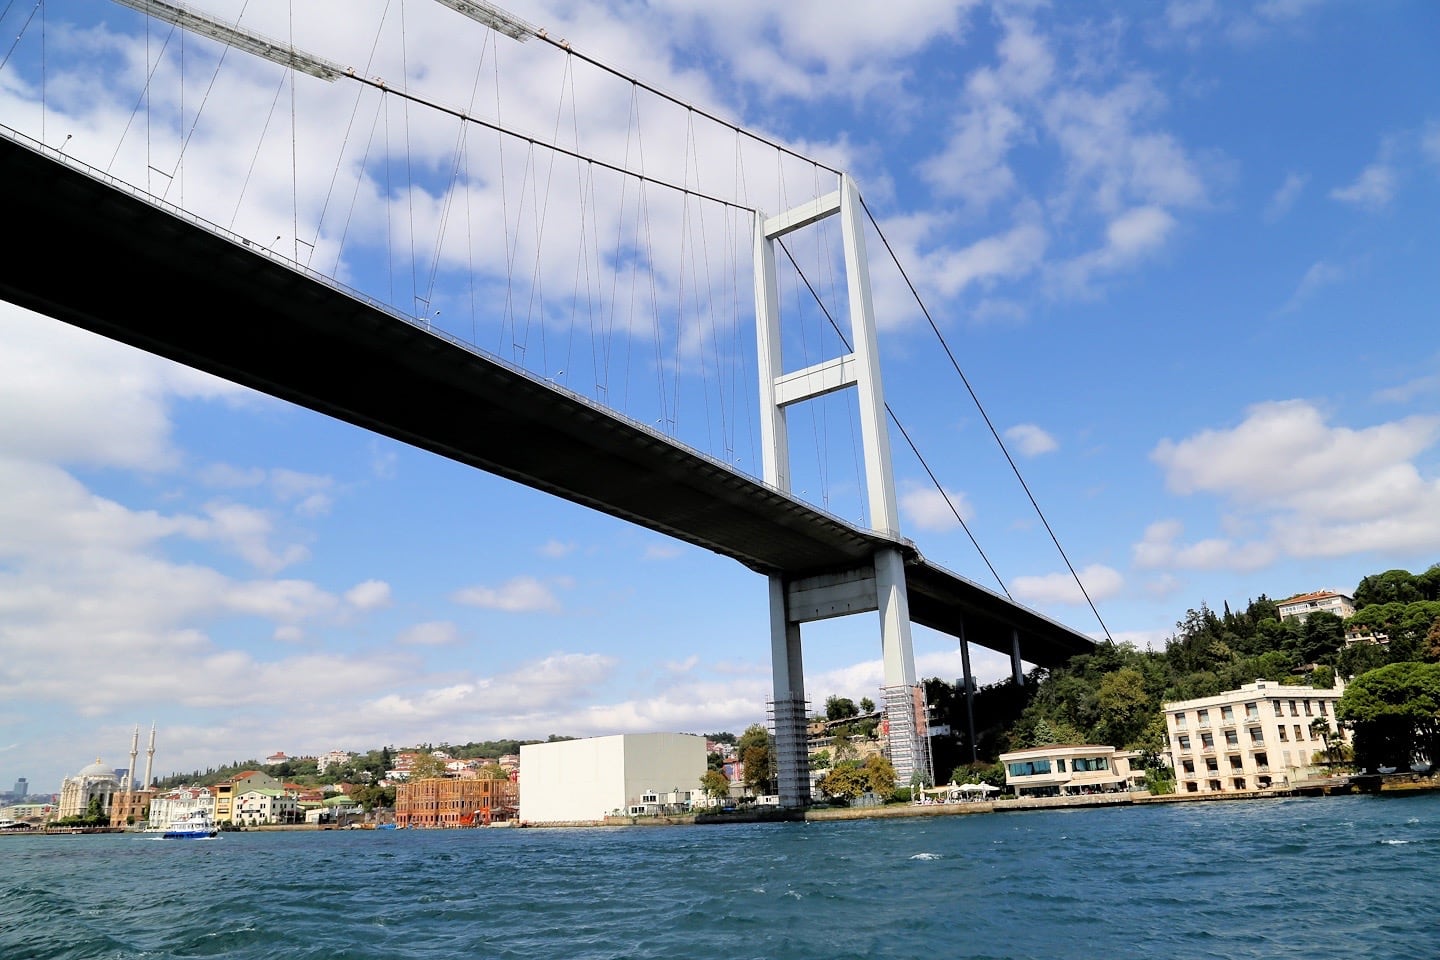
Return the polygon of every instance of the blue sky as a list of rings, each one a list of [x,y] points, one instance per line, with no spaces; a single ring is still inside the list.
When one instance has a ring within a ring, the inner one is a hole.
[[[1440,14],[1431,3],[889,3],[882,19],[861,3],[513,4],[513,12],[591,56],[852,174],[1118,640],[1158,645],[1189,608],[1354,584],[1364,573],[1440,562]],[[133,724],[159,724],[157,772],[340,747],[648,730],[733,731],[764,718],[769,681],[765,582],[735,563],[0,304],[0,786],[22,775],[42,790],[99,756],[123,766]],[[504,243],[482,230],[443,232],[457,129],[417,111],[364,114],[356,84],[283,83],[275,67],[234,53],[206,98],[217,48],[190,39],[179,84],[179,47],[120,4],[51,1],[28,23],[3,21],[18,42],[0,72],[0,122],[139,185],[170,184],[189,209],[414,311],[586,396],[624,397],[623,411],[749,471],[757,469],[745,218],[685,209],[655,190],[645,235],[615,182],[599,181],[583,203],[573,163],[543,193],[571,215],[545,218],[545,239],[530,235],[542,193],[533,151],[467,141],[477,221],[507,223]],[[382,3],[271,5],[244,13],[251,27],[444,103],[465,105],[531,132],[563,131],[598,154],[774,211],[812,196],[825,178],[804,164],[781,162],[540,43],[502,40],[428,0]],[[1087,633],[1101,631],[875,235],[869,241],[888,397],[1015,598]],[[837,400],[791,420],[798,489],[843,516],[861,512],[852,450],[854,414]],[[997,585],[899,437],[892,437],[905,531],[928,557],[993,588]],[[806,627],[808,692],[878,697],[880,665],[873,617]],[[604,228],[633,229],[630,256],[654,263],[659,301],[713,296],[710,312],[616,307],[634,276],[584,245]],[[542,274],[547,306],[529,337],[463,305],[526,296]],[[954,640],[917,631],[921,674],[958,675]],[[833,234],[794,247],[821,290],[835,288]],[[603,356],[573,306],[580,287],[613,306]],[[786,349],[810,351],[827,334],[791,278],[782,294],[808,332]],[[447,237],[439,262],[407,258],[432,235]],[[350,195],[372,200],[314,229],[300,223],[349,204]],[[233,21],[244,4],[209,0],[196,5]],[[985,653],[976,669],[995,680],[1006,665]],[[161,59],[148,100],[138,79]]]

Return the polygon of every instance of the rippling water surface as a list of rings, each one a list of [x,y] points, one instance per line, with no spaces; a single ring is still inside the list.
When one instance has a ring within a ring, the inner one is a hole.
[[[1440,955],[1434,894],[1440,877],[1440,795],[1394,799],[1348,798],[1231,802],[829,823],[564,830],[372,831],[228,834],[212,841],[165,841],[134,835],[0,838],[0,958],[6,960],[221,958],[228,960],[439,960],[443,958],[1148,958],[1435,958]]]

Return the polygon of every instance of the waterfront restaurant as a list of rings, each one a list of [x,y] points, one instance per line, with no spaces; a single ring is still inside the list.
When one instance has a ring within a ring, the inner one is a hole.
[[[1052,797],[1125,791],[1129,789],[1132,778],[1130,764],[1131,752],[1118,752],[1112,746],[1051,744],[999,755],[1005,767],[1007,784],[1018,797]]]

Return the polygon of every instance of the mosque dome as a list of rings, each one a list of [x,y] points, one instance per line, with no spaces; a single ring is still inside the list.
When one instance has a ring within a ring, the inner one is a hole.
[[[114,780],[115,776],[114,770],[104,765],[98,757],[93,763],[80,770],[77,777],[108,777]]]

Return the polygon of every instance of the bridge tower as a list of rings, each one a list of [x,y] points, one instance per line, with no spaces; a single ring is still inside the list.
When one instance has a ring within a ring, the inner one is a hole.
[[[810,802],[807,738],[808,711],[804,688],[800,627],[806,622],[871,611],[879,612],[884,671],[884,705],[889,753],[899,783],[908,784],[916,774],[928,780],[931,774],[923,690],[917,683],[899,522],[859,194],[852,178],[842,174],[839,190],[771,218],[758,215],[755,233],[755,281],[762,455],[765,481],[781,491],[791,492],[786,409],[797,403],[848,388],[857,390],[868,506],[873,529],[897,541],[895,548],[881,547],[863,568],[831,571],[799,578],[769,577],[773,686],[773,715],[781,805],[799,807]],[[782,236],[838,214],[840,218],[853,352],[788,374],[783,369],[775,246]]]

